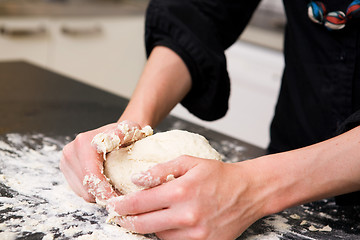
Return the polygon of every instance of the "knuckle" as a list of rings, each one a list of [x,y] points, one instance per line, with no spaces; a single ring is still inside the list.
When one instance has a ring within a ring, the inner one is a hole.
[[[193,240],[199,240],[208,239],[208,238],[210,234],[210,230],[208,228],[201,226],[202,227],[197,227],[189,231],[189,238]]]
[[[82,144],[82,142],[83,142],[85,138],[85,134],[83,133],[79,133],[75,138],[74,140],[74,144],[79,145],[77,144]]]
[[[178,201],[184,199],[185,195],[186,197],[187,192],[186,188],[182,186],[178,186],[174,188],[171,193],[171,200],[174,201]]]
[[[189,227],[193,227],[197,225],[199,221],[199,214],[195,211],[187,211],[187,212],[183,214],[179,221],[179,225]]]

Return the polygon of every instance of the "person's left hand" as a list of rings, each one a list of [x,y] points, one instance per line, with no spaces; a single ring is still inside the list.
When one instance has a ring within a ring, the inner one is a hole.
[[[109,182],[103,173],[103,164],[105,153],[110,150],[105,148],[110,147],[117,147],[117,144],[121,145],[125,145],[142,138],[147,134],[141,132],[142,128],[137,123],[129,121],[121,121],[123,122],[109,124],[100,128],[82,133],[76,136],[75,140],[65,146],[62,153],[63,153],[60,161],[60,168],[72,190],[78,195],[89,202],[97,202],[101,204],[108,199],[112,197],[118,196]],[[110,144],[108,147],[107,141],[100,136],[117,137],[119,141],[114,145]],[[98,147],[91,143],[96,135],[100,134],[99,142],[105,144],[100,144],[101,149],[97,149]]]
[[[217,161],[186,156],[182,156],[176,159],[166,163],[159,164],[142,174],[134,176],[132,180],[135,184],[152,188],[127,195],[125,197],[113,198],[108,201],[108,209],[114,210],[122,217],[116,217],[115,222],[125,228],[138,233],[155,233],[160,239],[235,239],[254,222],[265,215],[264,208],[265,194],[262,194],[263,183],[259,183],[251,174],[256,171],[250,161],[234,164]],[[169,174],[174,174],[176,179],[166,183]],[[156,186],[160,181],[163,185]]]

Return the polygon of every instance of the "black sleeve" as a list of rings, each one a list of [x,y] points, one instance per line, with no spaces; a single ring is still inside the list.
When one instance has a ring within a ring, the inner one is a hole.
[[[360,110],[358,110],[351,115],[338,127],[337,131],[337,135],[341,134],[354,128],[360,125]]]
[[[230,84],[224,52],[225,49],[235,42],[247,24],[253,12],[257,7],[259,0],[244,1],[238,0],[152,0],[147,8],[145,31],[145,36],[147,55],[149,55],[154,47],[159,45],[168,47],[178,54],[182,58],[190,72],[192,79],[192,89],[182,101],[183,106],[187,108],[191,113],[204,120],[215,120],[224,116],[228,108],[228,100],[230,92]]]

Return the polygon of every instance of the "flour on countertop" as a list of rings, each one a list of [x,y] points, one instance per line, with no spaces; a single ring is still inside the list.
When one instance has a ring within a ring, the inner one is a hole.
[[[53,138],[39,134],[32,135],[8,134],[0,137],[0,240],[25,239],[23,238],[48,240],[57,239],[105,240],[118,239],[124,240],[141,239],[151,239],[152,236],[134,235],[119,227],[105,223],[108,215],[105,209],[95,204],[91,204],[86,202],[72,192],[62,175],[58,167],[62,147],[72,139],[68,137],[59,137]],[[349,211],[336,206],[333,200],[325,200],[296,207],[271,216],[266,217],[256,222],[237,239],[252,239],[271,240],[286,239],[345,239],[357,239],[360,231],[360,208],[353,208]],[[223,156],[225,161],[230,162],[246,159],[245,149],[237,144],[226,140],[220,142],[210,139],[211,144]],[[330,232],[311,231],[307,229],[312,225],[319,229],[332,230]],[[354,215],[348,216],[349,212]]]
[[[48,240],[49,239],[99,239],[103,240],[112,239],[156,239],[155,237],[132,234],[123,228],[105,223],[108,213],[104,208],[92,203],[87,203],[70,189],[58,167],[62,148],[70,139],[66,137],[51,138],[40,134],[30,135],[9,134],[0,137],[0,239],[8,239],[27,238]]]

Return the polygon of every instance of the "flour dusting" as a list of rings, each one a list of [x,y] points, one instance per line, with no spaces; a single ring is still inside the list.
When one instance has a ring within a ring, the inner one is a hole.
[[[9,240],[21,238],[46,239],[99,239],[103,240],[112,239],[157,239],[152,236],[145,236],[133,234],[120,227],[112,225],[106,223],[108,213],[104,208],[95,204],[87,203],[70,189],[58,167],[62,149],[66,142],[71,140],[67,137],[50,138],[41,134],[28,135],[14,134],[9,134],[0,137],[0,239]]]

